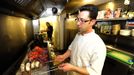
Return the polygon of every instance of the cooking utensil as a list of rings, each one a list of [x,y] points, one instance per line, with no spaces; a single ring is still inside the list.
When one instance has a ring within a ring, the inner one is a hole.
[[[49,74],[51,72],[58,70],[58,68],[56,68],[54,69],[42,72],[36,72],[33,74],[38,75],[42,75]]]
[[[52,72],[52,71],[55,71],[58,70],[58,66],[62,63],[58,63],[58,64],[52,66],[52,67],[49,67],[49,70],[43,72],[40,72],[40,73],[36,73],[37,75],[43,75]],[[55,61],[54,60],[50,60],[50,61],[45,62],[45,64],[48,64]],[[34,74],[35,74],[35,73]]]

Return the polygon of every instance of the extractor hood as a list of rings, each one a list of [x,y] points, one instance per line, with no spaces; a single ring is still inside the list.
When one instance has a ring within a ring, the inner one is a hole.
[[[18,16],[27,17],[34,19],[34,18],[38,18],[42,11],[46,9],[45,8],[43,5],[45,1],[43,0],[1,0],[0,3],[0,12],[5,13],[10,15],[14,15]]]

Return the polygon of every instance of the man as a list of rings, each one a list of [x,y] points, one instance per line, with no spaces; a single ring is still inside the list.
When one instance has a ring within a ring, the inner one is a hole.
[[[70,63],[64,63],[60,65],[59,64],[59,69],[63,70],[64,71],[69,71],[69,75],[101,75],[101,74],[103,67],[106,55],[106,48],[104,43],[100,37],[93,31],[93,25],[95,25],[96,21],[97,13],[98,15],[98,10],[96,6],[89,4],[87,5],[85,5],[80,8],[76,19],[77,23],[77,24],[79,31],[76,35],[74,39],[66,52],[62,55],[58,55],[55,59],[55,61],[61,62],[65,60],[66,58],[70,57]]]

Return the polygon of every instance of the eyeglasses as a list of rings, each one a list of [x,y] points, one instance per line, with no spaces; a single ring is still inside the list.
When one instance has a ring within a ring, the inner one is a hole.
[[[78,21],[82,23],[85,23],[91,20],[86,20],[82,18],[76,18],[75,21],[78,22]]]

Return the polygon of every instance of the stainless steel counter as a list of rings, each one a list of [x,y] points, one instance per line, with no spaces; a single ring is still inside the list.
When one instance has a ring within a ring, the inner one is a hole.
[[[50,75],[49,68],[49,67],[50,66],[46,65],[42,67],[37,69],[32,70],[28,72],[27,71],[23,72],[21,72],[20,68],[16,74],[17,75]]]

